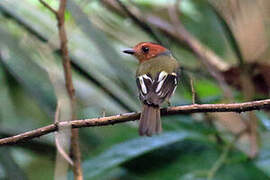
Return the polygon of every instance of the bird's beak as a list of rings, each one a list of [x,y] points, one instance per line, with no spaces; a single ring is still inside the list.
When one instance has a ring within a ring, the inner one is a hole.
[[[129,50],[125,50],[123,51],[124,53],[134,55],[135,53],[136,52],[132,49],[127,49]]]

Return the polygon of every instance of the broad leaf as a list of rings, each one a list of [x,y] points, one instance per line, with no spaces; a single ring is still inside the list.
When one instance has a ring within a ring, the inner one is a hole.
[[[83,167],[85,174],[85,178],[90,178],[95,176],[109,169],[119,165],[131,159],[154,150],[176,142],[182,141],[188,139],[197,139],[202,138],[197,134],[191,133],[189,132],[181,131],[179,132],[175,132],[165,133],[158,136],[154,136],[150,138],[148,137],[142,137],[125,142],[114,146],[100,155],[83,163]]]

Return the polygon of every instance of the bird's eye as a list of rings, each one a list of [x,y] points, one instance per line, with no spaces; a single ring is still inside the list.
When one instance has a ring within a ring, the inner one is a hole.
[[[142,49],[142,50],[144,53],[148,53],[149,49],[149,47],[147,47],[143,46]]]

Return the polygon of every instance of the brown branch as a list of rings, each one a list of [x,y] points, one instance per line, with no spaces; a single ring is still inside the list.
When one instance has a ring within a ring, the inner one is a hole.
[[[42,139],[36,140],[38,139],[32,139],[24,143],[19,143],[15,145],[18,147],[20,147],[28,150],[43,156],[49,157],[49,159],[54,159],[55,155],[54,153],[55,151],[55,147],[53,144],[46,140]],[[15,133],[14,130],[10,129],[1,129],[0,127],[0,138],[4,138],[14,136],[14,134],[18,134],[19,133]]]
[[[194,86],[193,77],[190,75],[189,74],[190,82],[191,89],[192,95],[192,104],[196,104],[196,94]]]
[[[49,10],[57,16],[58,14],[59,13],[55,10],[48,4],[44,1],[43,0],[39,0],[40,3]]]
[[[47,126],[23,133],[10,137],[0,139],[0,146],[7,145],[15,144],[27,141],[28,140],[45,135],[58,130],[58,126],[66,126],[70,124],[72,128],[77,128],[98,126],[102,126],[111,125],[124,122],[133,121],[139,119],[140,113],[131,112],[133,113],[128,113],[111,116],[100,118],[86,119],[82,120],[64,121],[60,122],[57,124],[52,124]],[[201,104],[203,105],[196,104],[180,106],[165,108],[161,109],[161,115],[164,116],[180,114],[202,113],[211,112],[235,112],[239,113],[247,111],[266,109],[270,109],[270,99],[266,99],[264,100],[247,102],[243,103],[223,104]]]
[[[55,134],[55,145],[58,151],[67,162],[72,166],[74,166],[74,164],[72,160],[61,145],[60,142],[60,137],[58,137],[58,130]],[[55,115],[54,123],[57,124],[61,121],[59,121],[60,117],[60,111],[61,105],[60,100],[57,104]]]
[[[62,59],[63,63],[65,78],[66,88],[68,92],[71,103],[72,119],[76,119],[75,108],[75,90],[73,85],[72,78],[71,65],[68,52],[67,41],[67,37],[64,24],[65,22],[65,16],[66,0],[61,0],[59,6],[57,20],[58,18],[58,24],[59,36],[61,44]],[[78,129],[72,129],[71,142],[71,153],[74,164],[73,168],[74,178],[74,179],[78,180],[82,180],[83,176],[80,159],[81,159],[80,147],[79,146],[79,134]]]
[[[72,80],[71,64],[70,61],[67,43],[68,42],[65,27],[65,18],[66,0],[61,0],[59,6],[58,11],[56,11],[52,8],[46,3],[42,0],[39,0],[42,4],[55,14],[58,24],[57,23],[58,29],[62,59],[62,61],[64,69],[65,83],[66,87],[69,97],[71,103],[72,119],[76,119],[75,108],[76,101],[75,100],[75,91]],[[81,155],[79,145],[79,134],[78,129],[72,129],[71,142],[71,153],[74,164],[73,168],[74,178],[74,179],[78,180],[82,180],[83,176],[80,159],[81,159]],[[62,123],[58,123],[59,125]]]

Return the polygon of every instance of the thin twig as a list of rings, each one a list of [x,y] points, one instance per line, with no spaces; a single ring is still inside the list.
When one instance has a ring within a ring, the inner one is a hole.
[[[270,99],[266,99],[264,100],[247,102],[243,103],[223,104],[201,104],[203,105],[196,104],[192,105],[178,106],[166,108],[161,109],[161,115],[164,116],[180,114],[202,113],[211,112],[239,112],[237,113],[248,111],[266,109],[270,109]],[[77,128],[97,126],[102,126],[111,125],[124,122],[133,121],[139,119],[140,113],[131,112],[133,113],[128,113],[112,116],[101,118],[86,119],[82,120],[65,121],[59,122],[59,126],[64,126],[70,124],[72,128]],[[26,141],[58,130],[58,127],[55,123],[47,126],[10,137],[0,139],[0,146],[11,144],[16,144],[20,142],[24,142]]]
[[[54,118],[54,123],[59,123],[60,114],[60,110],[61,104],[62,103],[58,102],[57,105]]]
[[[75,106],[76,103],[75,98],[75,91],[72,80],[71,64],[70,62],[68,49],[67,44],[67,37],[64,24],[65,22],[65,16],[66,0],[61,0],[60,3],[58,11],[58,24],[59,36],[61,44],[62,59],[63,63],[65,78],[66,88],[68,92],[71,103],[72,119],[76,119]],[[79,144],[79,134],[78,129],[72,129],[71,142],[71,153],[74,164],[73,168],[74,178],[74,179],[78,180],[82,180],[83,179],[83,175],[81,165],[81,156]]]
[[[44,1],[43,0],[39,0],[40,3],[49,10],[57,16],[58,14],[59,13],[55,10],[48,4]]]
[[[53,159],[55,156],[54,151],[55,153],[55,147],[52,143],[47,140],[43,139],[44,140],[38,139],[40,140],[34,139],[33,139],[21,144],[19,143],[15,145],[18,147],[20,147],[28,150],[43,156],[49,157],[49,159]],[[2,138],[14,136],[14,134],[18,134],[19,133],[15,133],[14,130],[8,129],[0,129],[0,137]]]
[[[189,74],[190,82],[191,89],[192,95],[192,104],[196,104],[196,93],[194,88],[193,77],[190,75]]]
[[[56,136],[55,140],[55,144],[57,148],[58,151],[67,162],[72,166],[74,165],[73,161],[72,160],[64,150],[61,146],[59,141],[57,137],[57,135],[54,136]]]
[[[62,147],[60,144],[58,136],[58,130],[55,134],[55,144],[58,151],[62,156],[69,164],[73,166],[74,164],[72,160],[66,152]],[[59,101],[57,104],[55,115],[54,123],[58,125],[60,121],[59,122],[60,116],[60,109],[61,105]]]
[[[71,63],[70,64],[69,54],[68,50],[67,43],[68,42],[65,28],[65,18],[66,0],[61,0],[59,6],[58,11],[56,11],[50,6],[42,0],[39,0],[42,4],[55,14],[58,24],[58,31],[59,35],[61,52],[62,56],[62,61],[64,69],[65,81],[67,91],[70,99],[71,105],[72,116],[71,119],[76,119],[75,108],[75,91],[72,80]],[[83,178],[82,170],[80,160],[81,157],[79,145],[79,136],[78,129],[72,129],[71,142],[71,152],[74,164],[73,168],[74,178],[74,179],[78,180],[82,180]],[[62,123],[56,123],[59,125]],[[57,145],[58,141],[56,141]]]

